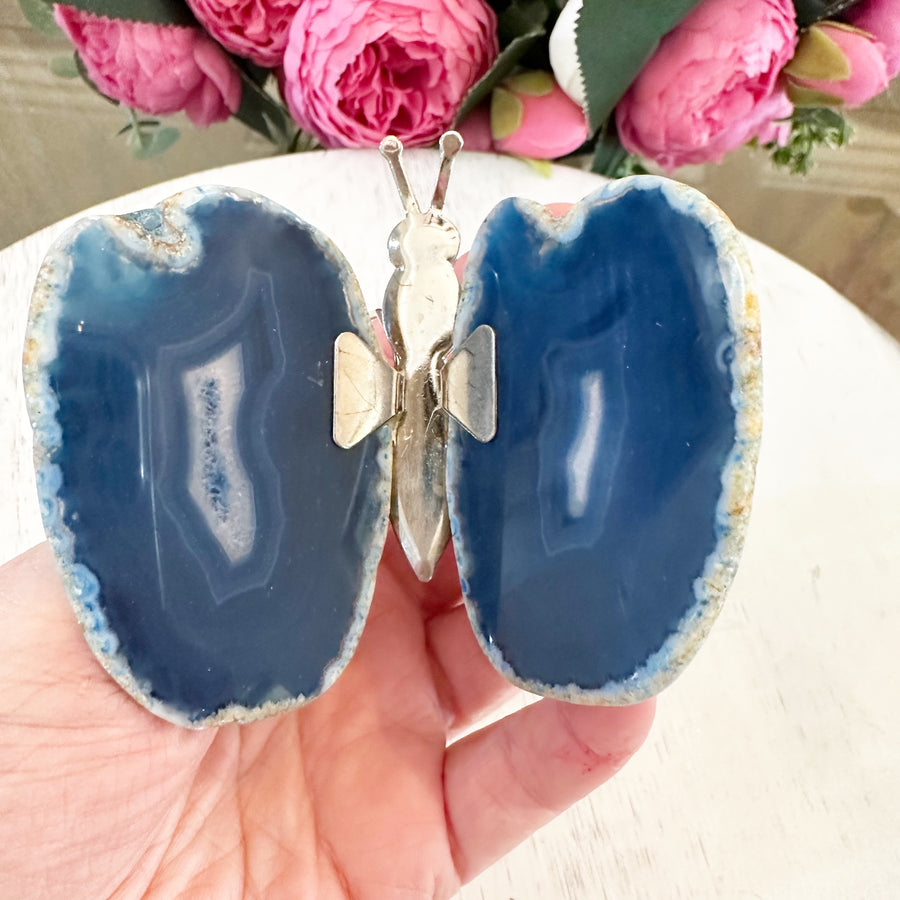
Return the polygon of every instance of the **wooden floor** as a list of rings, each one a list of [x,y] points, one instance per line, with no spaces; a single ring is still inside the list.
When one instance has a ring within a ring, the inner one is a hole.
[[[0,149],[3,177],[0,247],[95,203],[182,174],[268,155],[271,147],[238,124],[228,123],[200,132],[184,121],[181,139],[161,159],[135,161],[116,132],[126,123],[123,112],[94,95],[78,80],[63,80],[50,73],[50,60],[65,53],[67,46],[40,36],[28,26],[15,3],[0,5]],[[732,218],[741,229],[813,271],[851,299],[894,335],[900,338],[900,78],[891,92],[851,115],[857,132],[852,147],[820,155],[817,169],[805,179],[776,172],[761,152],[746,150],[731,155],[722,166],[684,168],[677,175],[706,191]]]

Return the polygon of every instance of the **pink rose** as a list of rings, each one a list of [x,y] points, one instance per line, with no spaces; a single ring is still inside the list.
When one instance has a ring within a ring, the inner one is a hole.
[[[768,100],[763,101],[757,105],[756,110],[758,124],[751,124],[753,136],[763,145],[771,143],[784,146],[788,143],[792,132],[790,117],[793,112],[793,106],[783,90],[779,89],[772,94]]]
[[[281,64],[287,42],[288,30],[302,0],[207,0],[187,0],[189,6],[201,25],[226,49],[240,56],[248,58],[260,66],[271,67]]]
[[[811,106],[834,105],[852,108],[861,105],[884,90],[888,83],[887,65],[883,46],[867,33],[840,23],[824,21],[812,25],[801,37],[795,56],[785,70],[788,81],[788,93],[795,104]]]
[[[493,91],[491,109],[491,128],[495,147],[498,151],[536,159],[554,159],[573,152],[588,138],[588,128],[583,109],[566,95],[550,73],[542,71],[524,72],[507,79]]]
[[[241,93],[240,77],[223,51],[199,28],[161,25],[106,18],[81,11],[73,7],[57,4],[54,8],[55,19],[74,45],[92,81],[103,94],[128,106],[155,115],[167,115],[183,110],[195,125],[204,126],[226,119],[239,108]]]
[[[682,165],[721,160],[725,153],[763,133],[771,133],[771,120],[789,116],[793,108],[778,83],[778,72],[792,57],[797,31],[791,0],[704,0],[666,36],[617,106],[616,119],[620,140],[628,150],[656,161],[668,171]]]
[[[394,134],[408,145],[432,143],[451,124],[459,105],[474,82],[487,70],[497,53],[496,16],[484,0],[304,0],[291,26],[284,62],[283,93],[292,115],[301,127],[316,134],[326,146],[375,146],[386,134]]]
[[[864,0],[846,12],[847,22],[870,33],[883,46],[888,78],[892,80],[900,71],[900,0]]]

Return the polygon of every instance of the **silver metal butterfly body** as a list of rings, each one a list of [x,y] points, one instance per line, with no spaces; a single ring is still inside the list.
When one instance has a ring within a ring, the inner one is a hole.
[[[459,230],[444,216],[443,209],[453,159],[462,147],[462,138],[454,131],[442,136],[440,170],[430,206],[422,211],[409,184],[402,160],[402,145],[396,137],[386,137],[379,147],[392,171],[406,215],[394,229],[388,243],[390,259],[396,269],[387,287],[380,319],[394,358],[390,362],[372,351],[354,332],[342,332],[335,341],[333,438],[341,448],[350,448],[388,421],[392,426],[393,474],[390,518],[413,570],[423,582],[430,579],[450,536],[445,480],[447,416],[451,416],[479,441],[488,442],[496,432],[497,387],[495,331],[486,325],[479,326],[460,346],[452,349],[452,333],[460,297],[460,286],[453,265],[460,248]]]

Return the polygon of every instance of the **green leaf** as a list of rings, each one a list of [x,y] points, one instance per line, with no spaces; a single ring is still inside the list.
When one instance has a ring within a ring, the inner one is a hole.
[[[640,157],[630,153],[623,147],[618,138],[614,123],[610,121],[599,133],[592,163],[592,171],[614,179],[637,174],[647,174],[647,170],[644,166]]]
[[[817,89],[808,88],[795,84],[788,78],[786,91],[789,99],[796,108],[816,108],[828,106],[842,107],[845,102],[842,98]]]
[[[822,27],[813,26],[802,34],[792,58],[782,70],[785,74],[804,79],[836,81],[848,80],[851,74],[851,68],[848,60],[840,46],[830,37]]]
[[[501,46],[505,46],[517,37],[525,35],[537,29],[546,29],[551,10],[545,0],[513,0],[498,16],[498,38]]]
[[[512,154],[513,157],[525,163],[538,175],[545,178],[552,178],[553,170],[553,166],[551,160],[542,159],[538,159]]]
[[[262,86],[258,85],[248,73],[240,69],[242,81],[242,94],[240,106],[234,117],[253,130],[260,134],[283,151],[287,151],[294,136],[295,127],[287,110],[270,95]]]
[[[512,72],[524,54],[541,38],[546,34],[543,28],[538,27],[516,38],[498,55],[490,69],[473,85],[456,114],[454,121],[454,127],[458,126],[482,101],[486,99],[497,85]]]
[[[843,116],[831,109],[820,108],[818,109],[796,109],[791,118],[791,133],[786,145],[781,146],[774,142],[770,142],[764,145],[764,149],[769,150],[774,164],[788,169],[793,174],[807,174],[813,166],[813,151],[818,145],[836,149],[847,144],[853,133]]]
[[[628,151],[622,146],[613,130],[602,129],[595,149],[591,167],[593,172],[613,178],[614,174],[628,157]]]
[[[550,72],[540,70],[536,71],[528,70],[516,74],[504,80],[504,87],[519,95],[534,96],[546,96],[552,92],[556,84],[555,80]]]
[[[858,2],[858,0],[793,0],[797,22],[800,27],[804,28],[818,21],[825,19],[832,19]]]
[[[114,106],[120,106],[119,101],[109,97],[102,92],[91,79],[89,74],[83,61],[79,55],[75,52],[74,59],[79,75],[87,86],[95,93]]]
[[[70,55],[63,55],[52,58],[49,65],[51,71],[55,76],[66,79],[78,78],[81,75],[77,61],[76,54]]]
[[[576,46],[584,80],[587,110],[592,130],[600,127],[656,48],[663,36],[676,25],[698,4],[699,0],[585,0],[576,27]]]
[[[48,0],[19,0],[20,9],[31,26],[40,33],[50,37],[64,38],[64,34],[54,20],[52,5]]]
[[[272,70],[258,65],[249,60],[238,57],[232,57],[233,61],[243,74],[259,87],[264,87],[269,78]]]
[[[150,130],[133,129],[129,136],[137,136],[129,142],[132,154],[136,159],[147,159],[160,155],[179,139],[180,134],[178,129],[174,127],[161,127]]]
[[[312,151],[321,147],[319,140],[311,133],[298,129],[294,137],[288,147],[287,153],[300,153]]]
[[[197,25],[196,20],[184,0],[66,0],[67,4],[85,12],[114,19],[120,19],[166,25]]]
[[[523,104],[515,95],[502,88],[496,88],[492,94],[490,112],[490,118],[491,134],[495,140],[502,140],[513,134],[521,125],[523,114]]]

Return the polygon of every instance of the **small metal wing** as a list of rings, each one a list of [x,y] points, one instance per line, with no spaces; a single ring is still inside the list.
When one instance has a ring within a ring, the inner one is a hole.
[[[497,386],[496,377],[496,337],[492,327],[483,324],[476,328],[447,361],[442,371],[443,379],[443,406],[452,417],[480,442],[485,443],[493,439],[496,433]]]
[[[378,357],[362,339],[352,332],[343,332],[335,339],[334,364],[334,402],[333,435],[335,443],[343,449],[349,449],[390,419],[396,411],[396,373],[384,360]]]

